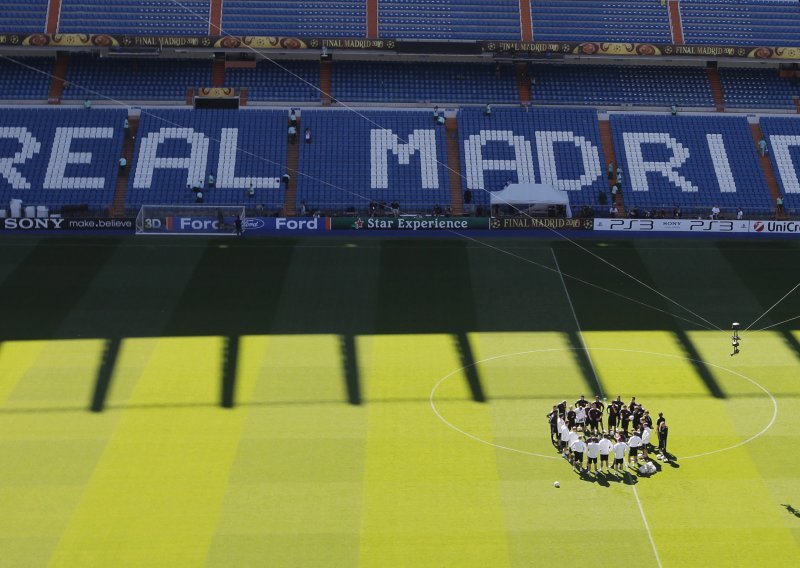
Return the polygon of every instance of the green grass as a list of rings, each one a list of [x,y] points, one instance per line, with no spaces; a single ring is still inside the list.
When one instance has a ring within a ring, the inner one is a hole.
[[[0,451],[0,566],[551,566],[564,560],[572,543],[602,543],[600,556],[645,565],[694,566],[790,566],[800,554],[800,520],[781,505],[800,507],[800,467],[796,433],[800,428],[800,322],[745,334],[740,356],[729,357],[729,322],[750,323],[797,283],[800,247],[792,242],[620,241],[581,244],[692,311],[685,310],[566,242],[491,240],[503,252],[463,240],[350,240],[54,239],[7,238],[0,242]],[[573,474],[564,460],[552,458],[544,415],[554,401],[600,391],[609,397],[633,395],[671,420],[670,449],[679,459],[651,478],[586,479]],[[800,314],[800,293],[795,293],[756,325],[756,329]],[[773,426],[754,439],[773,419],[773,401],[758,385],[774,395],[779,410]],[[429,399],[436,384],[435,408],[458,432],[436,416]],[[554,267],[554,253],[564,273],[567,293]],[[724,330],[707,330],[697,316],[704,317]]]

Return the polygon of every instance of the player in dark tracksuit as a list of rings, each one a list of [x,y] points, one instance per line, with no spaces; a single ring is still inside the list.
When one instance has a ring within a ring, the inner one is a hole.
[[[558,407],[553,405],[553,409],[547,416],[550,426],[551,439],[554,445],[558,448],[558,430],[557,426],[559,414]]]
[[[631,416],[631,412],[628,407],[623,406],[620,412],[621,426],[626,435],[628,434],[628,430],[630,423]]]
[[[611,404],[607,407],[608,415],[608,431],[616,430],[619,416],[619,407],[615,404]]]
[[[659,451],[664,457],[668,456],[667,450],[667,446],[668,428],[666,421],[658,423],[657,429],[659,445]]]

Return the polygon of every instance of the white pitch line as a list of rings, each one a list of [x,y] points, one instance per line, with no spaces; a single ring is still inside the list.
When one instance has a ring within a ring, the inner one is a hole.
[[[759,432],[748,438],[730,446],[692,455],[679,457],[683,460],[703,457],[735,449],[751,442],[765,434],[776,422],[778,414],[778,406],[776,398],[765,387],[749,377],[731,369],[710,362],[672,354],[622,348],[595,347],[590,349],[584,347],[585,351],[597,351],[634,353],[703,363],[734,375],[746,380],[760,389],[768,396],[773,406],[773,414],[767,425]],[[447,426],[465,436],[478,442],[504,450],[526,455],[551,459],[559,459],[555,456],[541,454],[498,444],[481,438],[455,425],[444,417],[438,410],[435,400],[436,394],[441,385],[452,376],[463,371],[469,366],[475,366],[483,363],[515,356],[558,351],[575,351],[581,349],[577,347],[568,347],[566,348],[552,348],[522,351],[492,356],[454,370],[443,377],[434,385],[429,396],[429,403],[434,414]]]
[[[635,485],[631,485],[644,524],[653,552],[658,568],[662,568],[662,564],[645,514],[644,510]]]
[[[598,375],[583,335],[579,321],[561,270],[553,248],[551,246],[550,250],[560,279],[571,311],[576,325],[581,345],[585,351],[591,368],[594,380],[599,392],[597,393],[603,398],[605,398],[605,394],[599,380],[599,376]]]

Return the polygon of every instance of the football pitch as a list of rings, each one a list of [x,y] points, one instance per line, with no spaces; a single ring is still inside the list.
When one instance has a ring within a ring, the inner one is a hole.
[[[585,250],[562,240],[315,238],[304,239],[92,238],[57,239],[24,237],[0,239],[0,449],[0,566],[528,567],[611,561],[640,566],[790,566],[800,557],[800,318],[769,327],[800,315],[800,289],[755,322],[800,280],[800,243],[789,241],[752,242],[696,240],[580,241]],[[555,402],[597,395],[637,400],[669,420],[671,461],[653,475],[578,475],[553,449],[545,416]],[[743,323],[741,354],[729,356],[732,321]]]

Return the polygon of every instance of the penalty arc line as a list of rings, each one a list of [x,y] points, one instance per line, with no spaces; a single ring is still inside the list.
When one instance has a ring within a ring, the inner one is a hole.
[[[520,454],[549,459],[560,459],[556,456],[541,454],[499,444],[485,440],[457,426],[445,418],[438,410],[435,400],[436,394],[441,385],[452,376],[463,371],[468,367],[492,361],[521,355],[576,350],[581,349],[576,347],[568,347],[566,348],[553,348],[529,350],[492,356],[456,369],[439,379],[433,387],[429,396],[429,403],[434,414],[446,425],[457,432],[469,438],[486,445]],[[710,362],[673,354],[663,353],[632,349],[620,348],[596,347],[587,350],[614,352],[635,353],[702,363],[729,373],[746,380],[764,392],[769,398],[773,406],[773,414],[769,422],[762,430],[746,439],[730,446],[687,456],[682,456],[681,460],[685,460],[703,457],[731,450],[745,445],[766,434],[776,422],[778,414],[778,404],[772,393],[759,383],[743,374],[728,368]]]

